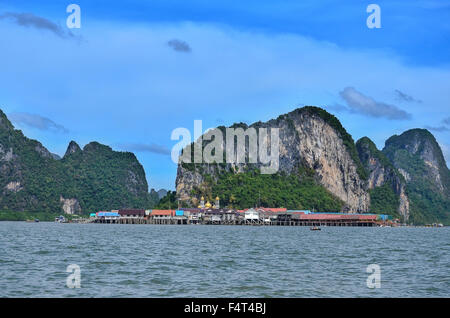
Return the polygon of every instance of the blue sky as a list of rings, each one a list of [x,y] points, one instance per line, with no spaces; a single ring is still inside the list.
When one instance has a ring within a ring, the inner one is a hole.
[[[264,121],[303,105],[317,105],[325,108],[336,115],[355,139],[368,135],[381,149],[387,137],[415,127],[431,129],[450,162],[450,1],[376,1],[381,8],[381,29],[368,29],[366,7],[373,2],[361,1],[231,1],[72,1],[81,7],[82,28],[70,31],[65,25],[67,1],[4,1],[0,3],[0,107],[28,137],[40,140],[51,152],[63,155],[70,140],[75,140],[82,146],[93,140],[112,146],[116,150],[132,150],[145,168],[150,188],[175,189],[176,165],[171,161],[169,153],[176,141],[169,140],[172,130],[178,127],[186,127],[192,131],[194,119],[203,119],[203,129],[242,121],[250,123],[260,120]]]

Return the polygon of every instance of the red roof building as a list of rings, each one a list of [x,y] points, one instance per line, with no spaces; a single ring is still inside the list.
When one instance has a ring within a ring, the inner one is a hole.
[[[165,216],[163,217],[175,216],[175,210],[151,210],[151,211],[150,215],[154,217],[160,217]]]
[[[123,210],[119,210],[119,215],[122,217],[145,217],[145,210],[137,209],[125,209]]]
[[[376,215],[366,214],[368,215],[360,214],[324,214],[320,213],[322,214],[305,214],[299,215],[299,219],[304,220],[371,220],[375,221],[378,217]]]
[[[264,212],[269,212],[280,213],[285,212],[288,210],[285,208],[265,208],[261,207],[261,208],[256,209]]]

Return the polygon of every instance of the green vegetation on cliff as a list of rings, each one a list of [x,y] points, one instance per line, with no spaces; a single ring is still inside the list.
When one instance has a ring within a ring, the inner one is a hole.
[[[361,137],[356,143],[356,148],[359,155],[360,159],[367,171],[368,167],[367,167],[369,156],[377,159],[381,164],[383,166],[391,169],[396,172],[396,169],[390,161],[383,152],[377,149],[376,146],[370,138],[366,137]]]
[[[174,191],[168,191],[166,195],[159,200],[159,201],[154,208],[155,209],[177,209],[179,203],[176,196],[176,192]],[[181,206],[184,207],[186,206]]]
[[[366,137],[363,137],[356,142],[356,146],[359,157],[370,178],[373,175],[381,174],[383,180],[381,185],[369,190],[371,201],[370,210],[372,213],[383,214],[388,214],[394,217],[402,218],[398,212],[400,201],[399,194],[395,192],[395,189],[400,189],[401,184],[404,184],[405,180],[389,160],[376,146],[370,138]]]
[[[140,208],[148,208],[150,204],[147,184],[143,168],[137,160],[134,154],[127,152],[114,152],[110,147],[94,142],[85,146],[83,151],[73,153],[64,157],[60,162],[69,181],[63,188],[63,194],[64,198],[77,198],[84,210],[89,211],[95,211],[101,209]]]
[[[418,153],[412,154],[404,149],[400,149],[395,152],[395,161],[400,168],[408,173],[410,180],[407,185],[407,193],[410,200],[411,218],[411,222],[418,224],[441,222],[446,224],[450,224],[450,198],[447,190],[441,191],[437,189],[436,184],[430,176],[429,168],[425,163]],[[388,150],[392,151],[392,148]]]
[[[258,206],[271,207],[285,207],[289,209],[309,209],[317,211],[339,211],[343,208],[344,203],[333,195],[314,180],[314,173],[312,170],[301,168],[297,174],[286,175],[284,174],[276,174],[272,175],[262,174],[257,170],[254,170],[236,174],[230,173],[225,173],[221,174],[216,182],[209,180],[210,184],[209,190],[205,191],[197,188],[193,191],[192,196],[197,197],[204,196],[212,201],[216,196],[220,196],[221,205],[240,209],[245,208]]]
[[[385,185],[369,190],[371,200],[370,211],[371,213],[382,214],[387,214],[392,216],[396,218],[400,218],[398,211],[399,201],[399,197],[395,193],[392,188],[389,184],[385,184]]]
[[[412,180],[421,179],[425,175],[428,179],[431,177],[429,168],[425,164],[425,160],[437,162],[437,166],[441,182],[444,188],[445,193],[450,197],[450,171],[447,166],[441,149],[434,136],[427,129],[411,129],[399,135],[394,135],[387,140],[383,152],[397,168],[400,168],[409,173]],[[432,182],[435,187],[437,182]]]

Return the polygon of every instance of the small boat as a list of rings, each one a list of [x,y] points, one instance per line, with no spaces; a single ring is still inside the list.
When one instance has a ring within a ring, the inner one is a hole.
[[[55,218],[55,222],[58,223],[67,223],[66,218],[65,220],[64,216],[60,215],[60,216]]]
[[[38,223],[39,221],[40,220],[36,218],[34,221],[34,222]]]
[[[320,231],[321,229],[321,228],[317,226],[310,227],[310,230],[313,231]]]

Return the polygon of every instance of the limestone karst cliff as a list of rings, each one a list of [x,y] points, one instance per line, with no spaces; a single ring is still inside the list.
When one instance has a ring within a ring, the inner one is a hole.
[[[355,144],[352,138],[342,126],[337,118],[320,108],[307,106],[283,115],[264,123],[258,122],[248,126],[244,124],[235,124],[229,128],[248,130],[250,128],[279,128],[279,171],[270,177],[260,175],[262,164],[249,162],[249,143],[245,143],[246,163],[185,163],[180,159],[177,172],[176,186],[178,199],[188,205],[196,205],[198,197],[203,195],[210,199],[221,194],[224,204],[231,206],[269,204],[294,208],[314,209],[320,206],[352,212],[365,212],[388,213],[403,220],[420,224],[432,222],[449,222],[450,190],[450,174],[439,146],[432,134],[425,129],[414,129],[388,139],[385,147],[381,152],[368,137],[362,138]],[[199,142],[191,145],[189,152],[196,147],[204,148],[208,143],[202,140],[201,147]],[[221,148],[226,149],[227,145],[226,138],[222,138]],[[322,204],[322,197],[333,204]],[[226,132],[226,127],[218,127],[221,131]],[[268,147],[270,138],[265,138]],[[270,189],[266,189],[265,185],[270,185]]]
[[[0,210],[75,214],[93,212],[107,209],[130,208],[147,208],[156,203],[150,197],[143,167],[132,153],[113,151],[110,147],[94,142],[88,144],[82,150],[73,140],[69,145],[64,157],[56,158],[40,142],[26,138],[21,131],[15,129],[4,113],[0,109]]]
[[[387,140],[382,151],[393,165],[404,178],[406,182],[406,186],[407,194],[411,203],[411,217],[413,222],[418,223],[442,222],[448,224],[450,221],[450,172],[447,166],[441,149],[434,136],[427,129],[411,129],[399,135],[394,135]]]
[[[363,137],[357,141],[356,145],[360,159],[364,166],[368,174],[367,186],[371,195],[371,211],[381,213],[396,214],[396,211],[406,222],[409,218],[409,200],[406,191],[406,181],[389,160],[381,151],[377,149],[374,143],[367,137]],[[390,199],[393,202],[385,202]],[[393,207],[388,206],[389,203]]]
[[[315,182],[337,198],[346,203],[342,206],[342,210],[357,212],[365,212],[369,210],[370,204],[370,198],[367,190],[366,181],[367,176],[358,156],[352,137],[345,130],[336,117],[317,107],[303,107],[265,123],[258,122],[248,127],[244,124],[243,128],[279,128],[279,169],[277,174],[283,174],[287,175],[295,173],[301,167],[313,170]],[[192,199],[191,194],[194,188],[204,187],[206,178],[218,179],[221,173],[228,172],[240,172],[253,168],[261,168],[261,163],[252,164],[247,162],[242,164],[187,164],[179,163],[176,182],[177,195],[181,200],[188,201]],[[225,140],[222,148],[226,148]]]

